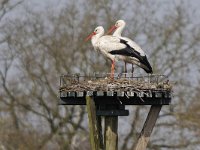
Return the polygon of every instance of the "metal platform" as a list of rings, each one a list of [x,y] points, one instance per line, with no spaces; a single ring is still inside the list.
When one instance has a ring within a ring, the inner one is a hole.
[[[122,79],[128,82],[126,85],[122,83],[123,84],[123,88],[119,91],[120,90],[111,89],[112,91],[109,90],[105,91],[98,90],[88,91],[89,90],[80,91],[80,89],[72,89],[63,90],[63,86],[67,88],[71,86],[81,84],[81,83],[86,81],[93,82],[104,79],[108,78],[111,74],[95,74],[97,73],[86,76],[78,74],[76,74],[70,75],[72,74],[62,75],[60,78],[60,100],[59,104],[64,105],[86,105],[86,96],[90,96],[94,99],[95,105],[169,105],[171,102],[171,89],[167,88],[163,88],[165,87],[158,85],[161,83],[168,82],[168,78],[166,76],[162,75],[155,75],[145,76],[133,77],[132,74],[115,74],[114,77],[115,82],[116,82],[121,79]],[[157,87],[155,88],[143,89],[131,89],[129,90],[125,89],[123,90],[124,87],[131,84],[132,81],[137,81],[142,83],[146,83],[150,85],[152,84]]]

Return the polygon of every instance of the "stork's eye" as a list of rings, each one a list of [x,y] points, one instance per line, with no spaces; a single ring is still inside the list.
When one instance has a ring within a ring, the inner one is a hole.
[[[94,31],[97,32],[97,29]]]

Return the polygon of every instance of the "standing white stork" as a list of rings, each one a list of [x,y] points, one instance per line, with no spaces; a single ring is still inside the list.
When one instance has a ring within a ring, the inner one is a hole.
[[[84,40],[87,41],[90,39],[91,39],[92,44],[95,50],[100,51],[104,56],[108,58],[112,61],[111,70],[111,78],[113,78],[114,77],[115,63],[116,60],[123,59],[123,56],[121,55],[114,55],[109,52],[112,52],[114,50],[122,49],[126,47],[124,44],[120,43],[120,39],[118,37],[108,36],[103,36],[104,34],[104,28],[101,26],[99,26],[95,28],[94,32],[93,32]]]
[[[138,54],[140,58],[143,58],[139,61],[142,61],[146,66],[145,68],[137,64],[136,65],[143,68],[147,73],[153,73],[152,68],[150,64],[147,59],[145,52],[143,51],[139,45],[130,39],[126,37],[122,37],[121,35],[124,28],[125,28],[126,24],[124,20],[118,20],[115,24],[115,25],[111,27],[107,33],[108,34],[112,32],[113,31],[114,31],[113,36],[115,36],[125,41],[127,45],[131,48],[133,52]],[[134,62],[130,62],[128,63],[132,63],[132,74],[133,72],[133,68],[134,70],[133,66]],[[126,66],[126,62],[127,62],[129,61],[125,61],[125,72],[127,72]],[[115,52],[115,54],[119,54],[121,52],[119,51],[120,52]]]
[[[115,66],[115,61],[120,60],[122,60],[126,62],[133,63],[139,66],[144,69],[147,73],[152,73],[152,69],[147,59],[146,60],[146,56],[142,56],[129,45],[128,42],[118,37],[109,35],[103,36],[104,34],[104,28],[101,26],[99,26],[84,40],[87,41],[91,38],[92,46],[93,44],[94,49],[100,51],[104,56],[108,58],[112,61],[111,72],[111,76],[113,79]]]

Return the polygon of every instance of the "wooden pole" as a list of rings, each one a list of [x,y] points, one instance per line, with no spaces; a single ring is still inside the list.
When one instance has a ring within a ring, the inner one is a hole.
[[[105,140],[104,138],[105,144],[105,150],[117,150],[118,148],[118,132],[117,134],[118,126],[118,116],[106,116],[105,119],[105,130],[104,134],[105,134],[104,136]]]
[[[86,96],[86,101],[88,116],[89,122],[90,138],[91,149],[94,150],[100,150],[100,141],[98,128],[96,116],[96,109],[94,101],[90,96]]]
[[[155,125],[157,119],[159,115],[159,113],[162,107],[162,105],[152,105],[150,109],[149,113],[145,122],[142,130],[139,137],[135,147],[134,150],[145,150],[149,141],[150,137],[150,136]]]
[[[104,144],[102,130],[102,120],[101,116],[97,116],[97,126],[99,138],[100,149],[104,149]]]

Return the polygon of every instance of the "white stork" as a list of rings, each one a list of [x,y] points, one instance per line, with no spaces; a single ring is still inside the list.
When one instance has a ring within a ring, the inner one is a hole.
[[[115,24],[115,25],[111,27],[107,33],[108,34],[112,32],[113,31],[114,31],[113,36],[115,36],[125,41],[127,45],[131,48],[132,52],[137,54],[140,59],[141,64],[139,66],[137,62],[136,65],[142,68],[148,73],[153,73],[152,68],[150,64],[147,59],[145,52],[143,51],[139,45],[130,39],[126,37],[122,37],[121,35],[124,28],[125,28],[126,24],[124,20],[118,20]],[[126,61],[125,62],[125,72],[127,72],[126,66],[126,62],[128,62],[132,64],[132,74],[133,72],[133,64],[135,64],[134,62]],[[116,52],[115,50],[115,54],[117,54],[121,53],[120,51]]]
[[[104,34],[104,29],[102,26],[98,26],[86,39],[85,41],[88,41],[91,37],[92,46],[93,44],[94,49],[100,51],[104,56],[108,58],[112,61],[111,72],[111,77],[113,78],[115,66],[115,61],[120,60],[131,63],[133,63],[143,68],[147,73],[151,73],[152,71],[152,69],[147,59],[146,60],[146,56],[141,56],[139,52],[135,51],[128,43],[128,42],[118,37],[109,35],[103,36]]]
[[[123,49],[126,47],[124,44],[120,43],[120,39],[117,37],[106,35],[108,36],[103,36],[104,34],[104,28],[101,26],[99,26],[95,28],[94,32],[93,32],[84,40],[87,41],[91,38],[92,46],[93,44],[94,49],[101,52],[104,56],[108,58],[112,61],[111,72],[111,77],[113,78],[115,66],[115,61],[118,60],[123,59],[123,56],[121,55],[114,55],[110,53],[114,50]]]

